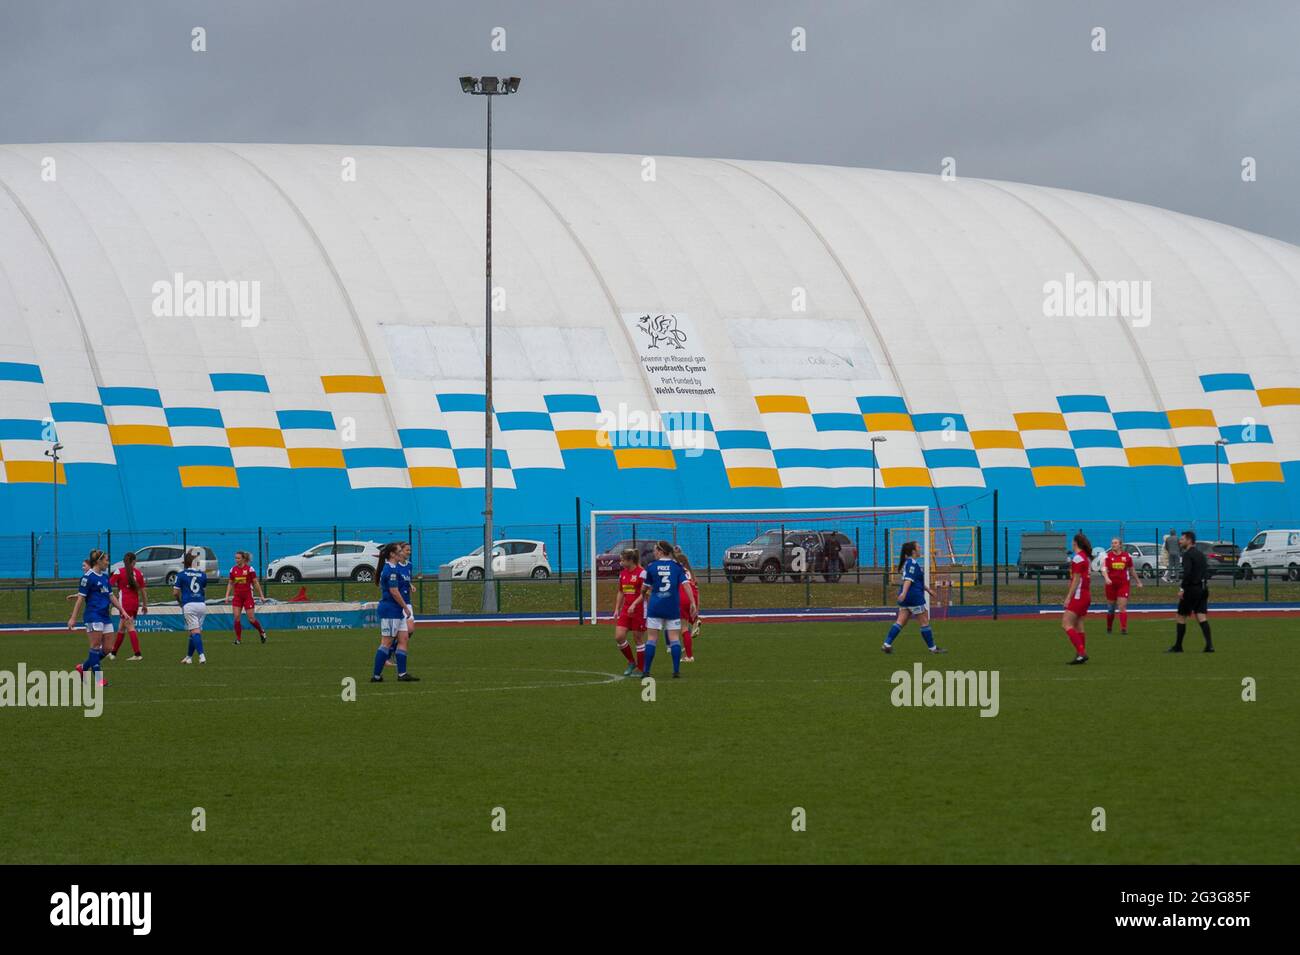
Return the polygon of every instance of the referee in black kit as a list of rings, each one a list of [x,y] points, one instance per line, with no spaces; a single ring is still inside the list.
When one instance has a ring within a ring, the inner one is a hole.
[[[1204,653],[1214,653],[1210,625],[1207,619],[1208,593],[1208,568],[1206,555],[1195,546],[1196,536],[1192,530],[1185,530],[1179,538],[1179,545],[1182,552],[1182,576],[1177,611],[1176,640],[1166,653],[1182,653],[1188,617],[1195,615],[1205,639]]]

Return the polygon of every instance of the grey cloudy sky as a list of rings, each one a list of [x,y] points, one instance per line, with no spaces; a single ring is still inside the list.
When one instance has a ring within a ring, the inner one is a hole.
[[[728,0],[465,2],[403,0],[0,0],[0,142],[91,141],[229,141],[478,146],[482,139],[482,104],[460,94],[455,78],[464,71],[522,75],[521,95],[500,105],[495,141],[502,147],[783,160],[937,172],[943,156],[956,157],[958,174],[1059,186],[1155,204],[1300,242],[1300,61],[1300,2],[894,0],[879,2]],[[190,30],[207,28],[208,53],[190,52]],[[1242,183],[1241,160],[1249,155],[1258,161],[1258,182]],[[490,52],[490,30],[506,27],[507,52]],[[807,28],[807,53],[790,50],[791,28]],[[1094,26],[1107,28],[1107,53],[1090,50]]]

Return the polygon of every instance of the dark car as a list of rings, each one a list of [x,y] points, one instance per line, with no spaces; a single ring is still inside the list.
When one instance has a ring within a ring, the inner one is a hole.
[[[621,569],[621,558],[624,550],[637,549],[640,554],[642,566],[655,559],[654,550],[657,540],[627,540],[618,541],[596,556],[595,561],[596,573],[598,577],[606,577],[617,576]]]
[[[1237,564],[1241,549],[1236,545],[1228,541],[1196,541],[1195,546],[1206,555],[1208,572],[1211,577],[1218,576],[1224,576],[1235,577],[1240,575],[1241,571]]]
[[[752,575],[768,583],[777,582],[784,574],[801,581],[805,576],[820,574],[829,582],[837,582],[844,571],[853,569],[857,564],[857,549],[850,538],[837,530],[823,531],[807,529],[785,530],[783,542],[781,529],[765,531],[746,544],[734,545],[724,550],[724,571],[730,581],[739,582]],[[802,560],[803,569],[795,569],[798,558]]]

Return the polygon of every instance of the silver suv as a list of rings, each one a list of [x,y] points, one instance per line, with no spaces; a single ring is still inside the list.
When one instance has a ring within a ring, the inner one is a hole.
[[[265,577],[280,583],[294,583],[306,579],[323,579],[348,578],[360,582],[373,582],[377,573],[378,557],[382,545],[375,541],[326,541],[299,554],[278,558],[267,564]]]
[[[173,585],[179,572],[183,569],[183,559],[185,548],[181,543],[150,545],[136,549],[136,567],[143,575],[147,584],[165,583],[169,586]],[[203,557],[200,568],[212,579],[219,574],[217,557],[212,548],[189,544],[190,551],[202,551]],[[123,562],[119,561],[111,565],[114,572],[123,567]]]

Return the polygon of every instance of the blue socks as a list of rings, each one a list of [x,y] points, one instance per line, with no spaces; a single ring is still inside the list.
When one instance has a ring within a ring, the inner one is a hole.
[[[902,629],[901,624],[895,623],[890,629],[884,642],[886,646],[891,646],[901,631]]]
[[[186,657],[192,657],[195,652],[195,641],[194,636],[191,632],[188,639]]]
[[[655,654],[656,646],[655,642],[648,641],[645,645],[645,660],[644,675],[649,676]]]
[[[935,648],[934,640],[931,628],[928,625],[921,628],[920,632],[928,648],[933,649]]]
[[[88,654],[87,660],[83,662],[82,666],[84,671],[99,671],[101,668],[101,662],[102,655],[100,650],[96,649],[91,649]]]
[[[673,663],[673,673],[679,672],[682,653],[682,645],[680,641],[672,641],[670,644],[670,651]]]
[[[407,653],[399,648],[395,653],[396,657],[396,665],[399,676],[406,674],[407,664]]]
[[[375,656],[373,676],[380,677],[385,664],[389,656],[389,649],[381,645],[378,649]]]
[[[202,638],[201,634],[197,633],[192,635],[192,639],[194,647],[198,654],[203,655],[204,653]]]

